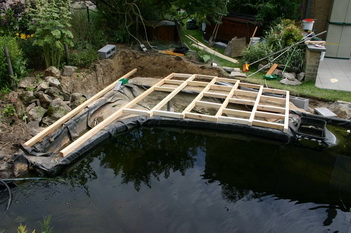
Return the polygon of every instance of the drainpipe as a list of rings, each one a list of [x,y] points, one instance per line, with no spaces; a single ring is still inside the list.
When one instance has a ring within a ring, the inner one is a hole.
[[[313,0],[307,0],[306,8],[305,17],[307,19],[311,18],[311,12],[312,8]]]

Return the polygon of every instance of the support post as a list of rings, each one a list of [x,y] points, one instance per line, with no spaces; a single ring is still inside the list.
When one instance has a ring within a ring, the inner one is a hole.
[[[9,53],[7,46],[2,47],[4,48],[4,52],[6,60],[8,72],[9,76],[13,76],[14,75],[11,61]]]

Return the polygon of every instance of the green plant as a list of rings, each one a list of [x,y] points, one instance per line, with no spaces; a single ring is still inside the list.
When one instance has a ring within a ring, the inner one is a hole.
[[[26,66],[26,61],[23,55],[23,53],[18,44],[16,39],[12,37],[6,36],[2,36],[4,37],[0,37],[0,86],[3,88],[10,88],[14,87],[18,83],[19,79],[25,75],[26,75],[27,71]],[[8,70],[6,60],[4,53],[4,46],[7,46],[9,53],[14,74],[15,75],[11,76],[8,74]]]
[[[65,44],[69,46],[73,46],[73,35],[68,28],[71,26],[70,21],[69,0],[54,0],[48,1],[40,0],[36,0],[36,7],[31,9],[31,14],[34,24],[30,24],[30,30],[32,30],[36,33],[33,39],[33,45],[37,45],[42,48],[43,55],[45,62],[46,66],[53,66],[60,67],[60,63],[63,53]]]
[[[249,49],[245,49],[243,52],[243,60],[246,62],[251,63],[258,60],[259,59],[267,56],[273,53],[273,49],[272,46],[267,43],[260,42],[250,47]]]
[[[6,104],[6,106],[3,110],[3,113],[4,115],[9,117],[14,116],[17,114],[16,111],[15,107],[11,104]]]
[[[53,227],[49,224],[51,224],[52,217],[50,216],[46,216],[44,217],[43,218],[43,222],[41,223],[40,224],[42,228],[42,233],[53,233]]]
[[[80,49],[76,50],[71,53],[71,64],[78,67],[82,68],[86,68],[87,67],[93,62],[97,60],[98,60],[98,54],[96,50],[90,45],[89,45],[84,49]]]

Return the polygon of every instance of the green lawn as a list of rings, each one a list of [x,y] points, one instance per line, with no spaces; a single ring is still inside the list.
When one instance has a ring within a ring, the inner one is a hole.
[[[351,92],[331,90],[321,89],[315,86],[313,82],[303,82],[303,84],[298,86],[291,86],[280,84],[278,80],[265,80],[263,77],[264,73],[258,73],[248,78],[239,78],[243,81],[260,84],[267,86],[270,88],[275,88],[280,89],[289,90],[291,94],[297,96],[317,99],[334,101],[337,100],[341,100],[351,102]],[[183,35],[184,42],[193,50],[197,51],[200,56],[207,54],[211,57],[210,62],[214,62],[221,66],[236,67],[242,68],[243,61],[239,59],[239,63],[237,64],[232,63],[200,50],[193,47],[191,47],[192,41],[187,38]],[[202,38],[201,32],[197,30],[184,30],[183,34],[191,35],[200,41],[206,44]],[[250,66],[250,71],[246,73],[249,75],[257,70],[251,67]],[[217,51],[223,53],[220,49],[212,48]]]

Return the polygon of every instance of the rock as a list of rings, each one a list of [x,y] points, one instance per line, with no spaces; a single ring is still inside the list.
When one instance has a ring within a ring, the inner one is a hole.
[[[28,105],[35,99],[37,98],[34,95],[33,91],[25,91],[21,93],[20,92],[19,96],[23,103],[23,104]]]
[[[0,179],[7,179],[11,177],[11,173],[10,170],[5,170],[7,171],[0,171]]]
[[[38,105],[35,104],[37,103],[32,103],[26,107],[26,112],[28,112],[33,108]]]
[[[283,77],[291,81],[295,81],[296,79],[296,74],[294,73],[285,73],[284,71],[283,76]]]
[[[52,76],[46,76],[45,79],[46,82],[48,82],[50,87],[57,87],[61,85],[60,81],[56,78]]]
[[[339,100],[328,106],[328,107],[334,111],[340,117],[344,119],[351,119],[351,103],[349,102],[343,101],[339,101]]]
[[[83,94],[79,93],[73,93],[71,96],[70,102],[71,108],[74,108],[78,106],[84,102],[86,101],[86,97]]]
[[[14,162],[13,167],[13,173],[15,177],[18,177],[28,172],[29,164],[28,166],[28,162],[23,158],[21,157],[19,158]]]
[[[283,78],[283,75],[282,70],[278,69],[275,69],[272,74],[274,74],[281,78]]]
[[[43,118],[41,122],[41,126],[44,127],[51,126],[49,125],[53,124],[56,120],[48,116],[47,116]]]
[[[49,88],[49,83],[47,82],[41,82],[37,87],[36,91],[39,92],[40,91],[44,91]]]
[[[225,55],[232,57],[237,57],[242,56],[242,53],[243,51],[246,47],[246,38],[244,37],[240,38],[234,37],[228,44],[224,52]]]
[[[10,166],[9,165],[7,162],[1,161],[0,166],[0,171],[4,171],[8,170]]]
[[[44,76],[52,76],[56,78],[59,78],[60,76],[60,70],[57,68],[53,66],[51,66],[46,69],[44,74],[46,75]]]
[[[64,76],[68,76],[69,77],[73,75],[73,74],[77,69],[77,67],[73,66],[64,66],[62,75]]]
[[[40,122],[42,118],[47,111],[46,109],[40,106],[35,106],[37,107],[34,107],[29,111],[27,117],[28,115],[28,120],[31,121],[38,121]]]
[[[296,79],[292,80],[287,79],[283,79],[279,82],[282,84],[289,85],[298,86],[296,85],[301,85],[301,82]]]
[[[43,93],[44,92],[38,92],[37,95],[40,102],[40,105],[45,108],[48,108],[51,103],[53,99],[48,95]]]
[[[303,72],[301,72],[297,74],[296,79],[302,82],[303,81],[305,77],[305,73]]]
[[[39,133],[41,131],[40,128],[39,123],[41,122],[37,121],[32,121],[27,124],[30,127],[31,131],[31,135],[35,135]],[[43,121],[43,120],[45,117],[41,120]]]
[[[35,89],[37,85],[37,81],[36,77],[25,77],[23,78],[22,78],[18,85],[18,88],[22,88],[26,90],[33,90]]]
[[[284,70],[285,67],[285,71],[291,73],[296,73],[296,74],[301,72],[302,71],[298,68],[294,67],[286,67],[286,69],[284,64],[279,64],[277,68],[283,70]]]
[[[269,68],[269,66],[265,64],[260,63],[258,66],[258,70],[265,71],[267,71]]]
[[[62,98],[60,99],[64,100],[63,93],[61,93],[61,92],[58,88],[54,87],[49,87],[49,88],[45,90],[45,94],[47,94],[53,98],[53,99],[58,98]]]
[[[51,103],[48,109],[48,116],[49,116],[55,120],[57,120],[62,117],[66,114],[71,111],[71,109],[62,99],[58,98],[55,98]]]

